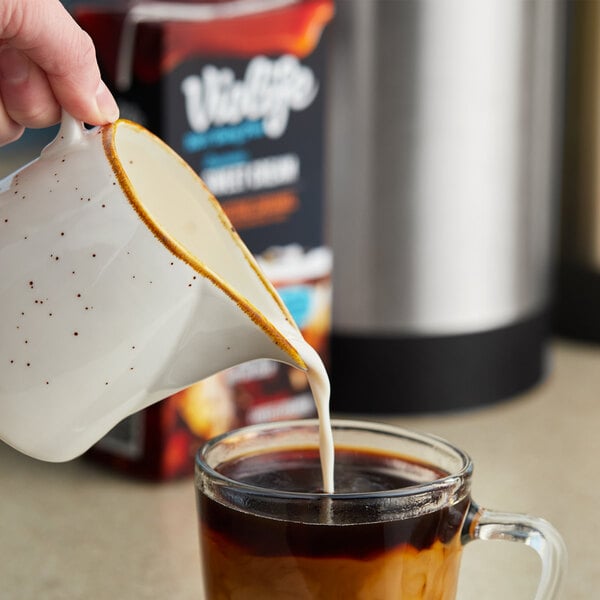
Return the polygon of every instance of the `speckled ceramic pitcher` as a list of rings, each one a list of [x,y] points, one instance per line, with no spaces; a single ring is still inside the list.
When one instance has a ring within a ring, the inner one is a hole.
[[[0,438],[29,455],[53,461],[67,460],[81,454],[124,417],[226,367],[255,358],[270,358],[305,368],[293,341],[302,338],[290,315],[211,194],[190,167],[166,145],[139,125],[123,120],[105,127],[88,130],[66,114],[56,139],[43,150],[40,157],[0,182]]]

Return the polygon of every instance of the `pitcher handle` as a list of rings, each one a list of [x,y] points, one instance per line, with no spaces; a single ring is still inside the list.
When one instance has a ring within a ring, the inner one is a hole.
[[[543,519],[526,515],[498,512],[479,507],[473,503],[464,529],[463,543],[475,540],[504,540],[523,543],[534,549],[541,559],[542,565],[540,579],[534,600],[559,600],[567,564],[567,552],[565,544],[561,536],[553,526]]]
[[[82,122],[73,117],[63,109],[61,119],[59,130],[55,138],[42,150],[41,154],[46,156],[54,154],[64,153],[66,151],[86,142],[86,136],[90,134]]]

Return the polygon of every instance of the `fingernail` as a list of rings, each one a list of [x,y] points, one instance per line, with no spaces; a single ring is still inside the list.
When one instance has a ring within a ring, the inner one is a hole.
[[[114,98],[104,82],[101,81],[98,87],[96,95],[96,100],[99,111],[108,122],[115,122],[119,117],[119,108]]]
[[[7,82],[14,84],[18,84],[23,82],[28,78],[30,65],[29,60],[19,51],[6,45],[0,47],[0,78]]]

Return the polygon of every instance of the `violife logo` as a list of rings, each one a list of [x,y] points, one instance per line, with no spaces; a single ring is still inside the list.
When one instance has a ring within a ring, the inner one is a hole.
[[[180,83],[185,102],[185,111],[190,130],[184,137],[183,143],[186,150],[191,152],[231,144],[240,144],[259,137],[280,138],[286,131],[292,111],[302,111],[309,107],[317,95],[319,88],[314,72],[292,55],[284,55],[274,59],[259,55],[249,61],[242,79],[237,80],[233,70],[229,68],[218,68],[213,65],[204,66],[200,75],[189,75]]]

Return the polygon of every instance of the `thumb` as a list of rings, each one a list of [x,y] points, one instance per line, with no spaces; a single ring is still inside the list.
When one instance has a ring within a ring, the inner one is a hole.
[[[64,7],[59,0],[3,0],[0,4],[0,36],[4,41],[25,54],[42,69],[46,76],[56,99],[61,106],[75,118],[94,125],[98,125],[118,119],[118,108],[114,99],[101,79],[93,43],[89,35],[80,28]]]

